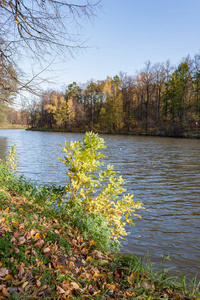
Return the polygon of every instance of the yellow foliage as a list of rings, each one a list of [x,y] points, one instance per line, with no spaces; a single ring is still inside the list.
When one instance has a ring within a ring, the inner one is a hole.
[[[135,210],[143,208],[142,203],[133,201],[133,194],[122,195],[126,190],[122,187],[126,181],[121,176],[117,178],[113,170],[113,166],[109,165],[102,171],[100,167],[104,164],[100,161],[104,156],[98,151],[105,147],[104,140],[98,137],[98,134],[92,133],[86,133],[83,142],[77,141],[68,143],[66,141],[63,149],[66,155],[62,161],[67,165],[68,169],[67,175],[69,176],[70,182],[66,187],[67,197],[72,208],[76,206],[77,201],[80,202],[83,209],[83,213],[92,215],[99,214],[105,219],[105,226],[108,226],[111,230],[111,237],[115,240],[117,240],[128,234],[125,229],[125,224],[135,225],[132,219],[132,216],[141,217],[135,213]]]

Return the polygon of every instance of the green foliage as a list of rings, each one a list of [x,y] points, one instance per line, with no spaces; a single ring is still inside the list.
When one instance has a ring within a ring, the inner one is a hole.
[[[9,151],[9,153],[6,159],[6,161],[9,167],[11,168],[12,172],[15,172],[17,168],[17,165],[19,161],[17,160],[16,149],[16,145],[14,145]]]
[[[74,227],[79,229],[83,236],[85,240],[94,240],[95,242],[95,248],[96,248],[102,251],[108,251],[112,245],[113,248],[118,248],[119,244],[120,243],[114,242],[116,243],[111,243],[110,238],[111,231],[108,227],[106,222],[102,215],[94,212],[88,213],[90,214],[85,213],[82,204],[81,200],[77,198],[75,202],[72,204],[67,205],[69,215],[71,223]],[[70,205],[70,210],[69,208]]]
[[[134,226],[131,216],[140,216],[134,213],[136,209],[142,209],[142,203],[138,202],[137,203],[133,202],[133,194],[121,195],[126,191],[123,187],[125,181],[121,176],[117,177],[111,164],[103,168],[104,164],[101,160],[105,157],[100,152],[100,150],[106,147],[103,139],[93,132],[87,132],[84,137],[83,141],[72,141],[69,143],[65,142],[65,148],[61,147],[66,154],[65,159],[60,159],[68,167],[68,171],[65,174],[69,176],[70,182],[66,187],[67,198],[68,200],[66,204],[68,209],[72,212],[77,211],[77,206],[82,216],[87,216],[94,220],[97,217],[104,220],[101,224],[111,230],[111,237],[116,241],[129,233],[125,229],[126,222]]]

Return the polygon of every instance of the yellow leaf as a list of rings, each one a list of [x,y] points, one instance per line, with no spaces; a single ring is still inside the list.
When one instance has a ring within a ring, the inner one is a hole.
[[[88,256],[86,260],[86,262],[90,262],[94,259],[90,256]]]
[[[13,225],[15,226],[19,224],[20,223],[16,221],[12,223],[14,224]]]
[[[114,290],[116,286],[113,284],[108,284],[105,286],[109,289]]]
[[[89,242],[90,246],[90,247],[96,243],[94,242],[96,241],[92,240]]]
[[[9,208],[8,206],[5,210],[5,212],[9,212]]]
[[[36,233],[34,237],[34,239],[39,239],[41,237],[40,233]]]
[[[8,274],[4,279],[8,280],[9,279],[13,280],[13,277],[12,276]]]

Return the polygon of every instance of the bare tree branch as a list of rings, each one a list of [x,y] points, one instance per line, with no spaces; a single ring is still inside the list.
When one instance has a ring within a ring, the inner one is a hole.
[[[65,58],[73,55],[75,51],[83,47],[79,32],[80,24],[80,20],[90,19],[94,17],[96,10],[99,5],[100,1],[91,0],[91,1],[84,0],[80,1],[74,0],[76,3],[71,3],[67,0],[60,1],[54,0],[0,0],[0,71],[4,72],[0,74],[0,93],[10,89],[10,93],[25,90],[34,93],[31,85],[38,76],[47,69],[49,60],[53,61],[51,57],[59,54],[59,58]],[[43,71],[39,71],[37,75],[35,75],[31,78],[27,79],[19,68],[19,62],[24,55],[34,58],[34,60],[41,64],[45,62],[46,66]],[[14,84],[6,85],[2,78],[6,74]]]

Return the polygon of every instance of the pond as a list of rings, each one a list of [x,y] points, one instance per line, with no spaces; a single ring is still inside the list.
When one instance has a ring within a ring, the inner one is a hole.
[[[166,261],[165,266],[174,268],[174,272],[179,271],[192,277],[200,271],[200,140],[134,136],[110,135],[99,135],[105,139],[107,147],[103,152],[107,157],[106,162],[115,165],[114,170],[119,172],[127,181],[126,185],[127,191],[134,194],[134,200],[143,202],[146,209],[139,212],[143,219],[134,219],[136,226],[132,227],[127,226],[127,230],[131,232],[128,236],[126,241],[122,242],[123,246],[122,252],[135,253],[139,256],[149,255],[154,267],[160,267],[162,259],[161,255],[170,256],[171,261]],[[83,139],[83,134],[43,132],[34,132],[22,130],[10,130],[0,129],[0,159],[5,158],[9,149],[16,144],[19,162],[18,172],[27,178],[42,184],[52,184],[64,185],[68,182],[65,174],[66,166],[57,159],[64,156],[59,144],[64,145],[64,141]]]

